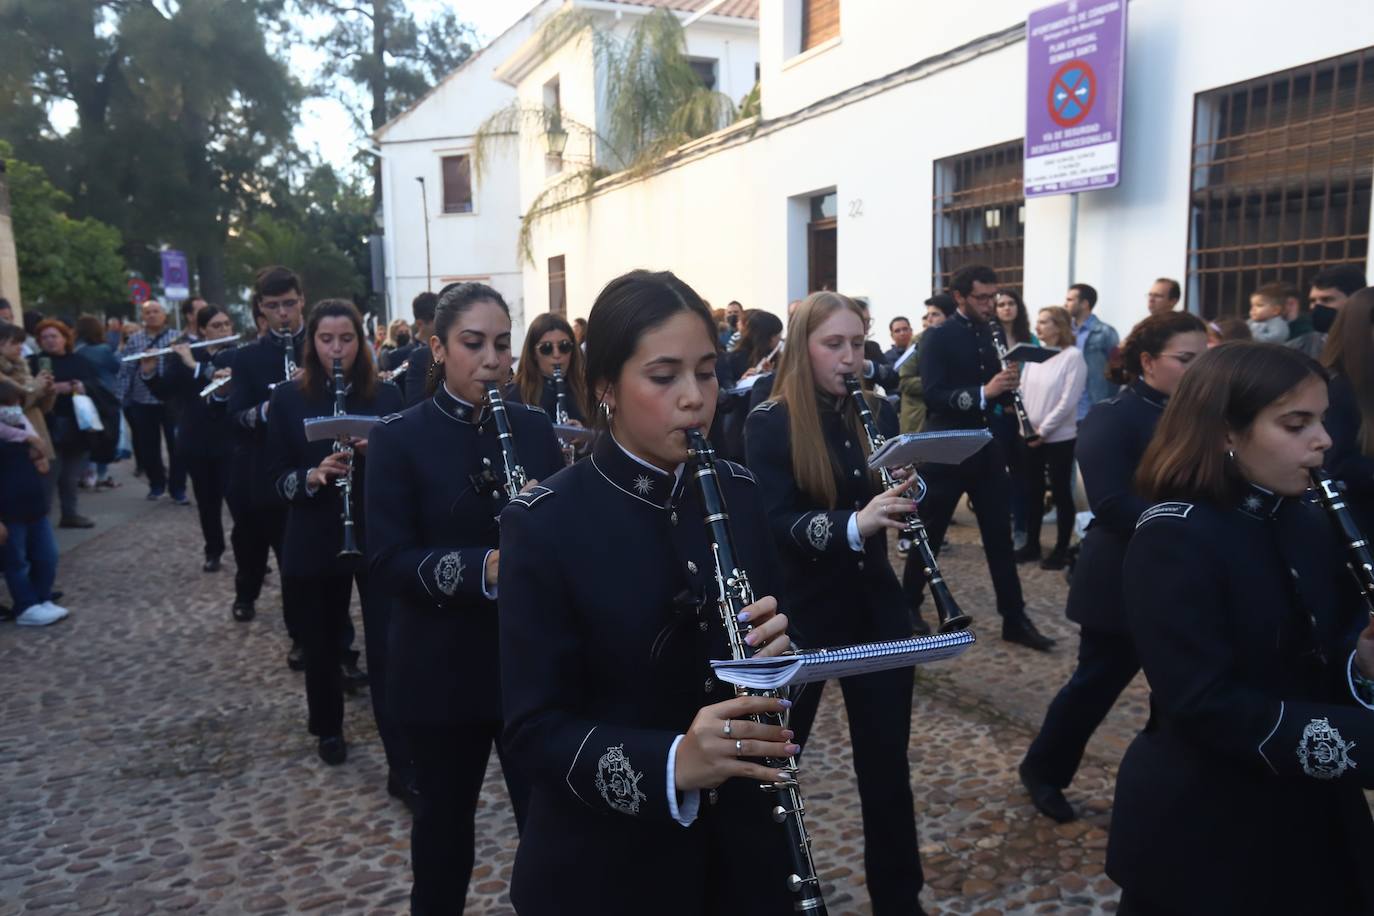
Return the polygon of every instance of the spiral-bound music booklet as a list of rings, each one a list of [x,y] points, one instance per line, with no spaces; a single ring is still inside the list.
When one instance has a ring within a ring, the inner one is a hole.
[[[775,690],[788,685],[808,683],[939,661],[958,656],[976,641],[971,630],[824,649],[804,649],[793,655],[766,658],[756,657],[740,660],[713,660],[711,664],[716,676],[725,681],[748,689]]]
[[[1027,343],[1018,343],[1007,352],[1004,358],[1005,362],[1032,362],[1037,363],[1044,362],[1061,351],[1057,348],[1053,348],[1034,345]]]
[[[379,421],[380,417],[374,416],[340,414],[342,415],[311,418],[304,420],[304,428],[307,441],[334,440],[346,437],[354,439],[366,439],[372,427]]]
[[[960,464],[992,440],[991,434],[985,429],[971,430],[951,430],[904,434],[888,440],[869,457],[869,465],[871,469],[902,467],[907,465],[928,463],[947,464]]]

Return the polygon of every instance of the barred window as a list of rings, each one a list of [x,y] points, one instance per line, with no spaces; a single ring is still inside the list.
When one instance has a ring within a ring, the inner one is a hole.
[[[452,213],[472,213],[472,196],[470,158],[467,154],[441,157],[443,188],[443,212],[447,214]]]
[[[1365,265],[1368,251],[1372,172],[1374,168],[1374,47],[1199,94],[1196,98],[1190,205],[1187,291],[1189,307],[1208,318],[1247,314],[1249,294],[1258,286],[1275,280],[1304,286],[1319,268],[1344,264]]]
[[[558,315],[566,317],[567,310],[566,295],[566,278],[565,255],[548,258],[549,306],[548,311]]]
[[[999,284],[1020,291],[1023,280],[1025,211],[1022,175],[1024,151],[1023,140],[1018,140],[935,161],[934,170],[932,291],[945,291],[954,272],[973,264],[984,264],[995,270]]]

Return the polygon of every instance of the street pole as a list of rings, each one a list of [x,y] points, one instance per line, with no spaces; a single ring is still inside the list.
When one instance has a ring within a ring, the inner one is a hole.
[[[421,190],[422,206],[425,236],[426,268],[426,292],[432,291],[432,274],[431,265],[429,224],[427,204],[427,197],[425,187],[425,180],[423,176],[416,176],[415,180],[419,183]]]
[[[1066,285],[1070,285],[1076,282],[1076,247],[1079,204],[1079,193],[1074,191],[1070,195],[1070,209],[1068,239],[1068,276]]]

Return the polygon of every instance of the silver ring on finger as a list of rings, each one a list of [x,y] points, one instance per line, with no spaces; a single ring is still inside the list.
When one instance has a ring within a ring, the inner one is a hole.
[[[736,739],[735,742],[736,757],[737,759],[742,757],[742,739]]]
[[[729,738],[732,733],[732,720],[726,720],[723,727],[723,732],[725,737]]]

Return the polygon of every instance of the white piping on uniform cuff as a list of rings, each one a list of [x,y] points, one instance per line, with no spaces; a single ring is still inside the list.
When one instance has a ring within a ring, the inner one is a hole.
[[[697,817],[700,804],[700,791],[690,791],[683,793],[682,802],[678,802],[678,792],[675,782],[675,764],[676,750],[686,735],[678,735],[674,740],[667,755],[666,778],[666,792],[670,816],[683,827],[689,827]]]
[[[1361,696],[1354,683],[1354,665],[1356,653],[1352,650],[1347,663],[1347,678],[1352,697],[1359,703],[1367,709],[1374,710],[1374,704],[1365,701]]]
[[[854,512],[849,515],[847,526],[847,538],[850,549],[856,552],[862,552],[864,547],[864,539],[860,536],[857,519],[858,512]]]
[[[1281,700],[1280,707],[1279,716],[1269,734],[1262,740],[1256,750],[1275,775],[1279,775],[1279,771],[1273,765],[1263,750],[1264,745],[1269,741],[1278,730],[1284,716],[1285,710],[1285,704]]]
[[[481,571],[482,593],[487,599],[496,601],[499,583],[492,582],[489,589],[486,579],[487,560],[495,550],[489,549],[484,556],[482,569]]]
[[[986,411],[987,401],[985,390],[980,386],[979,406],[981,411]]]

